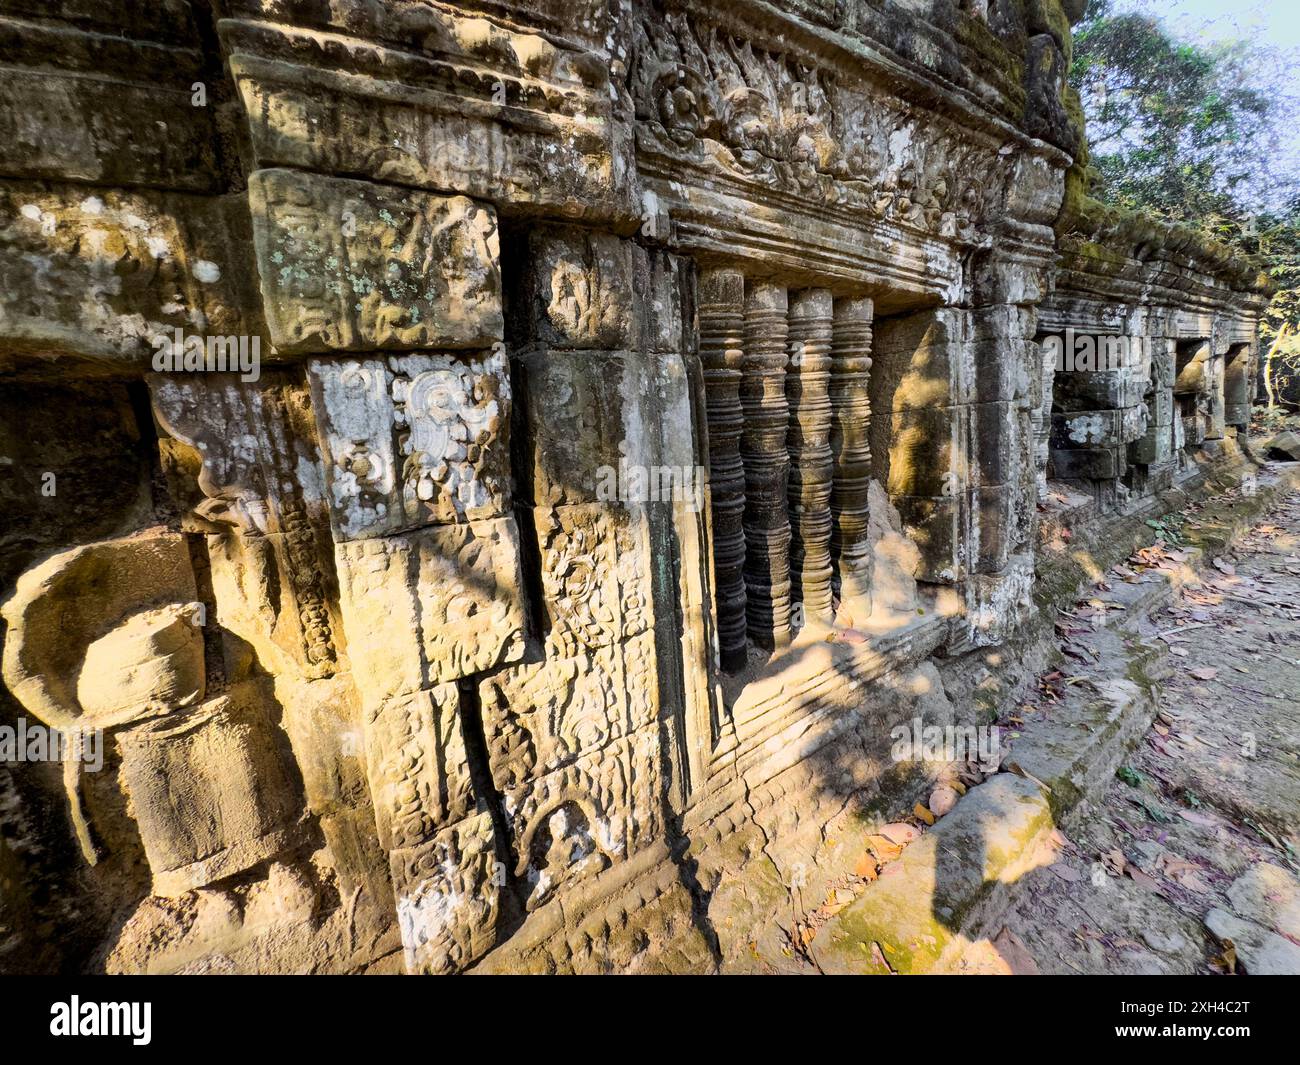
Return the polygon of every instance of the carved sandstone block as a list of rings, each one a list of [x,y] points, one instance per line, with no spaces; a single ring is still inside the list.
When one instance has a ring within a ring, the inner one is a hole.
[[[562,656],[600,647],[639,634],[650,627],[653,613],[651,596],[649,534],[644,507],[612,504],[590,504],[548,508],[543,506],[533,510],[540,552],[543,603],[549,628],[546,645]]]
[[[556,890],[594,876],[616,862],[625,860],[647,843],[662,837],[664,792],[660,727],[654,724],[504,795],[505,812],[512,826],[518,852],[516,875],[524,878],[529,891],[526,906],[531,910],[547,901]]]
[[[629,352],[602,352],[597,358],[590,353],[540,348],[524,352],[512,361],[520,389],[520,437],[513,448],[520,457],[521,495],[541,506],[619,501],[626,503],[687,502],[701,510],[704,504],[704,476],[690,449],[691,422],[681,417],[685,389],[680,360],[675,356]]]
[[[499,875],[491,816],[481,812],[442,831],[434,839],[419,846],[392,851],[389,858],[407,971],[414,973],[441,974],[462,970],[484,954],[496,943],[500,885],[505,876]]]
[[[197,501],[186,500],[181,474],[189,460],[171,449],[173,488],[184,503],[196,503],[184,517],[185,528],[208,532],[213,585],[221,624],[252,644],[267,661],[315,679],[331,675],[337,670],[339,623],[321,464],[307,391],[298,377],[282,372],[268,372],[252,383],[232,374],[148,375],[155,415],[166,432],[187,449],[198,468],[193,474],[201,495]]]
[[[499,344],[489,353],[466,357],[444,354],[418,354],[364,359],[336,358],[312,360],[307,367],[325,459],[331,521],[336,537],[343,540],[382,535],[427,524],[470,521],[501,516],[510,510],[509,420],[511,392],[506,355]]]
[[[451,189],[516,209],[627,225],[639,218],[629,128],[617,115],[608,59],[555,44],[578,30],[571,9],[552,34],[521,33],[475,13],[462,15],[425,4],[321,6],[313,3],[299,14],[275,4],[275,23],[249,10],[252,19],[223,19],[219,29],[249,126],[252,151],[258,165],[355,174],[416,188]],[[332,22],[335,33],[282,25],[289,20],[305,23]]]
[[[506,793],[652,723],[658,715],[658,690],[652,634],[646,632],[625,641],[592,649],[584,647],[571,656],[518,665],[495,674],[480,685],[489,763],[496,788]]]
[[[502,336],[498,236],[494,209],[463,197],[452,197],[274,168],[253,173],[249,185],[258,267],[271,337],[277,349],[290,353],[383,349],[488,347]]]
[[[161,712],[201,695],[201,646],[196,677],[194,643],[174,626],[174,616],[142,615],[141,611],[192,603],[198,595],[185,537],[163,533],[89,544],[56,554],[23,574],[2,610],[8,629],[4,652],[4,681],[29,711],[54,728],[107,727]],[[126,624],[112,645],[102,645],[103,661],[81,678],[88,652],[102,637]],[[118,652],[133,650],[134,664],[146,666],[154,683],[144,692],[130,666]],[[122,670],[119,679],[125,688],[96,673],[109,663]],[[81,699],[93,696],[90,708]]]
[[[66,24],[9,17],[10,4],[0,14],[0,51],[6,58],[0,73],[0,142],[9,147],[2,167],[5,175],[73,180],[102,185],[141,185],[214,192],[221,183],[212,108],[192,106],[192,84],[202,79],[204,62],[188,11],[175,7],[158,21],[174,16],[171,29],[189,37],[184,48],[151,40],[131,40],[125,23],[145,21],[127,14],[101,34]],[[90,8],[106,5],[87,5],[62,13],[79,23],[95,18]],[[58,18],[47,3],[29,13]],[[133,33],[152,36],[156,27],[136,24]]]
[[[522,658],[525,626],[518,534],[512,517],[428,528],[401,535],[337,543],[335,553],[349,653],[358,684],[368,702],[417,691]]]
[[[579,228],[531,227],[517,252],[524,260],[517,299],[513,301],[512,335],[527,343],[547,344],[558,348],[616,350],[638,346],[637,311],[633,288],[633,244],[616,236]]]
[[[365,735],[368,777],[382,846],[390,850],[414,846],[431,839],[439,828],[468,816],[475,804],[460,719],[458,688],[453,682],[408,695],[395,696],[365,711]]]
[[[78,358],[145,370],[158,347],[155,337],[173,337],[173,330],[223,337],[261,337],[262,329],[254,287],[247,281],[246,243],[249,225],[244,197],[203,197],[142,189],[124,190],[52,183],[5,182],[0,188],[0,339],[4,340],[0,369],[19,356]]]
[[[224,696],[183,714],[175,714],[131,728],[117,736],[122,752],[122,775],[153,875],[154,894],[172,897],[250,868],[285,849],[297,838],[294,826],[298,805],[272,729],[257,706]]]

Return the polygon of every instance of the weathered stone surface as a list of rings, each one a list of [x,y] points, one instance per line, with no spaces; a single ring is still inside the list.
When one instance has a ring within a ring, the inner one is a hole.
[[[414,846],[433,837],[437,829],[471,814],[474,800],[461,720],[459,695],[456,685],[449,683],[411,694],[391,697],[366,713],[364,736],[368,776],[375,808],[381,846],[391,850]]]
[[[539,507],[533,511],[539,548],[543,598],[547,624],[547,645],[568,656],[581,648],[594,649],[644,632],[652,623],[648,533],[644,508],[598,505]]]
[[[312,359],[308,371],[322,444],[332,527],[341,540],[387,534],[427,524],[473,521],[503,516],[509,509],[509,423],[511,392],[505,353],[498,344],[487,356],[467,356],[415,354],[378,359]]]
[[[345,628],[360,688],[372,698],[408,694],[521,658],[524,650],[524,621],[518,533],[511,517],[487,521],[425,528],[408,534],[337,543],[335,548]]]
[[[938,769],[890,763],[882,739],[904,714],[959,719],[931,656],[954,675],[989,669],[978,705],[1036,653],[1031,619],[1074,591],[1038,587],[1039,539],[1213,475],[1246,423],[1264,294],[1245,265],[1181,235],[1087,202],[1078,103],[1063,86],[1079,4],[625,1],[228,0],[220,4],[0,0],[0,129],[12,149],[0,164],[0,593],[7,622],[0,728],[26,714],[64,728],[108,728],[107,773],[82,773],[79,762],[0,766],[0,959],[61,971],[793,971],[806,968],[807,916],[834,878],[816,864],[885,808],[951,803]],[[942,883],[889,905],[932,943],[909,944],[916,967],[990,897],[1009,864],[1002,831],[1038,831],[1040,804],[998,779],[958,802],[916,845]],[[1119,347],[1119,365],[1068,366],[1051,342],[1074,334]],[[840,925],[880,916],[861,899],[839,911]],[[1004,824],[960,829],[985,804]]]
[[[314,679],[337,672],[341,640],[320,454],[313,427],[307,390],[296,376],[273,371],[249,382],[234,374],[154,374],[148,377],[156,420],[168,434],[167,467],[173,493],[185,511],[184,527],[208,533],[209,564],[221,622],[269,659],[291,663],[288,668]]]
[[[181,614],[152,615],[165,625],[144,618],[132,621],[139,611],[152,607],[164,611],[196,601],[197,590],[184,538],[166,533],[92,544],[58,554],[24,574],[2,608],[8,629],[4,652],[4,676],[10,691],[36,716],[53,727],[74,731],[83,727],[105,727],[156,715],[202,697],[201,669],[195,670],[203,652],[174,623]],[[109,630],[127,623],[100,656],[121,670],[107,677],[81,676],[88,650]],[[79,695],[93,696],[93,707],[84,707]],[[118,653],[129,652],[137,661],[124,661]]]
[[[292,353],[394,349],[487,347],[502,337],[498,235],[494,210],[464,197],[445,197],[363,182],[270,168],[252,174],[249,185],[258,267],[271,338],[278,350]]]
[[[512,332],[523,343],[546,344],[565,349],[628,350],[638,342],[638,310],[633,288],[633,244],[613,236],[577,229],[530,227],[524,244],[516,250],[526,261],[514,310],[518,320]]]
[[[639,216],[631,175],[629,133],[615,115],[608,58],[553,43],[571,36],[576,22],[570,9],[545,34],[521,31],[477,15],[402,3],[388,3],[359,11],[297,4],[292,10],[259,1],[239,5],[243,17],[222,22],[221,31],[259,165],[299,167],[430,189],[450,189],[532,212],[626,224]],[[595,10],[586,17],[589,27],[605,21]]]
[[[592,877],[662,837],[665,782],[662,776],[659,728],[651,726],[610,744],[607,749],[586,754],[570,764],[504,793],[504,807],[520,852],[515,874],[523,878],[527,890],[526,907],[533,910],[548,901],[556,891]]]
[[[171,338],[177,328],[189,335],[262,337],[261,310],[248,275],[246,243],[250,227],[246,205],[236,197],[208,198],[144,190],[95,187],[60,182],[44,184],[0,180],[0,335],[6,340],[0,368],[12,368],[16,354],[45,359],[74,357],[138,372],[150,367],[161,337]]]
[[[288,848],[294,841],[297,804],[271,730],[257,707],[222,698],[197,708],[126,729],[117,737],[123,753],[123,784],[131,800],[153,876],[153,894],[172,897],[243,871]]]
[[[1034,839],[1050,829],[1052,819],[1046,800],[1035,784],[1010,774],[1002,774],[973,791],[945,818],[905,849],[897,870],[868,887],[865,893],[821,928],[811,947],[819,967],[827,973],[926,972],[938,966],[1000,884],[1012,883],[1024,870]],[[882,966],[871,945],[875,944],[888,967]]]
[[[391,856],[394,891],[408,972],[439,974],[461,970],[480,957],[495,944],[500,892],[490,815],[483,812],[450,827],[423,845],[394,851]]]
[[[1300,461],[1300,437],[1291,432],[1285,432],[1274,435],[1262,442],[1262,448],[1268,457],[1285,461]]]
[[[572,762],[581,755],[602,749],[610,742],[653,724],[659,711],[653,644],[650,634],[643,633],[629,639],[594,648],[581,648],[573,655],[510,667],[483,682],[481,689],[485,731],[489,742],[489,763],[496,786],[503,793]]]

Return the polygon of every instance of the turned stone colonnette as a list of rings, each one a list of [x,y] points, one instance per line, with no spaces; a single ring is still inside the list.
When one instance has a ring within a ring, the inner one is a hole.
[[[869,297],[837,297],[827,288],[788,289],[776,283],[750,279],[734,268],[712,268],[700,272],[698,313],[707,405],[720,660],[724,670],[735,671],[746,662],[747,638],[768,651],[787,646],[794,630],[809,622],[831,624],[838,601],[869,612],[870,553],[867,502],[870,471],[868,390],[873,304]]]

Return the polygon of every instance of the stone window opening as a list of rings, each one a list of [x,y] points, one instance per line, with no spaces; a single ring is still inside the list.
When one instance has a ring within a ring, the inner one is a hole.
[[[1210,400],[1212,347],[1209,339],[1194,339],[1177,342],[1173,394],[1181,431],[1177,447],[1187,455],[1193,454],[1202,446],[1210,431]]]
[[[845,604],[861,604],[868,595],[869,378],[873,304],[869,297],[839,296],[826,287],[792,288],[727,267],[701,271],[698,302],[700,354],[704,372],[708,424],[719,657],[724,673],[737,674],[749,664],[751,644],[760,656],[782,652],[806,628],[830,628]]]

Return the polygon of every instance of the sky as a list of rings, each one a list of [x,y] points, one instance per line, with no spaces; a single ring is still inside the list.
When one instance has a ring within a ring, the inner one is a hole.
[[[1116,0],[1115,11],[1139,11],[1162,18],[1179,36],[1194,40],[1213,41],[1263,38],[1282,48],[1300,49],[1300,4],[1293,0]],[[1300,72],[1293,72],[1293,76],[1300,77]]]

